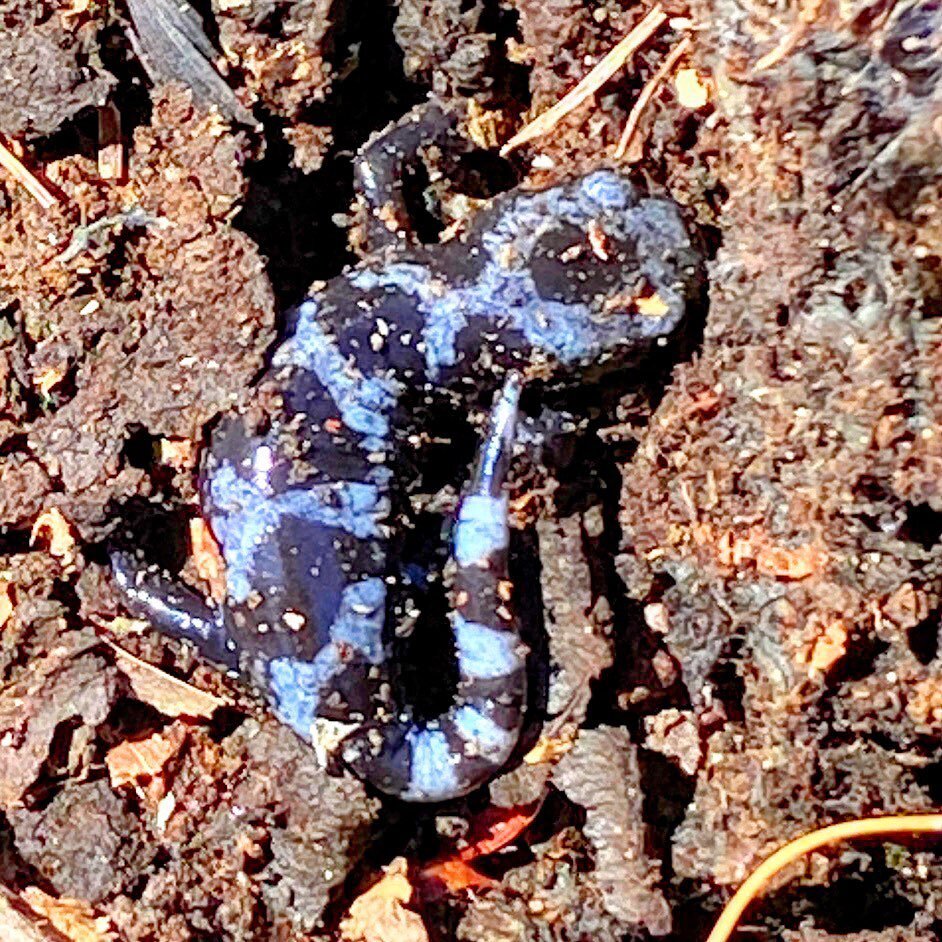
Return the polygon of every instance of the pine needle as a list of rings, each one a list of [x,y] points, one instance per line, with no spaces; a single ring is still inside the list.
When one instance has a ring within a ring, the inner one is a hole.
[[[668,18],[660,4],[656,4],[634,28],[594,66],[587,75],[559,101],[522,128],[501,148],[501,156],[505,155],[523,144],[547,134],[568,114],[590,98],[628,62],[634,54],[659,28]]]

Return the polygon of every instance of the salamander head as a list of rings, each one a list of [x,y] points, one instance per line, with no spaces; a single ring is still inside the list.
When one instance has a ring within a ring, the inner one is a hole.
[[[511,328],[523,332],[535,349],[550,353],[565,365],[582,364],[671,335],[684,319],[691,301],[699,295],[703,281],[702,255],[676,203],[666,198],[643,196],[629,180],[612,170],[600,170],[580,179],[539,192],[522,192],[495,203],[490,228],[482,227],[479,244],[486,261],[481,281],[493,304],[509,310]]]

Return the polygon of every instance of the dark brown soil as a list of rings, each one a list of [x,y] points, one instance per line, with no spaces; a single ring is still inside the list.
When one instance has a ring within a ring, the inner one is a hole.
[[[790,9],[721,0],[668,8],[672,19],[612,81],[548,135],[501,162],[495,148],[530,116],[556,102],[648,9],[608,0],[298,0],[216,0],[196,5],[199,30],[223,56],[160,59],[160,43],[132,46],[126,30],[147,5],[15,0],[2,5],[0,133],[21,144],[57,202],[46,211],[6,174],[0,176],[0,893],[0,938],[132,942],[287,942],[357,936],[346,913],[395,857],[405,857],[427,937],[464,940],[703,939],[729,893],[776,846],[814,827],[855,816],[931,810],[942,801],[942,217],[942,17],[933,1],[812,2]],[[474,175],[491,192],[516,179],[542,183],[608,164],[636,95],[684,33],[693,39],[686,66],[709,85],[708,104],[686,108],[669,77],[641,119],[631,172],[686,205],[709,245],[709,303],[676,359],[629,387],[586,393],[594,418],[558,477],[520,475],[517,581],[526,587],[537,687],[521,763],[480,794],[446,809],[417,809],[381,801],[285,732],[238,686],[121,612],[105,565],[108,541],[132,542],[198,579],[186,546],[200,449],[212,421],[250,391],[286,306],[351,260],[352,154],[371,134],[430,94],[467,104],[479,142],[493,145]],[[942,866],[933,845],[902,841],[818,854],[748,914],[753,936],[798,942],[930,940],[942,925]],[[509,846],[474,862],[483,881],[473,889],[432,887],[420,874],[432,861],[451,857],[485,810],[540,808]],[[127,154],[126,179],[103,179],[97,163],[97,107],[110,99],[119,110]],[[64,901],[86,920],[54,928],[26,907],[32,888]],[[375,938],[413,942],[415,924],[391,921]],[[231,123],[251,109],[259,125]]]

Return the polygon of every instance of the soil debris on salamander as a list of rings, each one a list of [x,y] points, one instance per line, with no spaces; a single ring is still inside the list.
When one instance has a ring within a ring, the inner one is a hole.
[[[622,942],[627,937],[706,939],[734,890],[772,851],[835,822],[931,812],[942,793],[942,498],[942,256],[938,0],[760,5],[731,0],[633,6],[606,0],[190,0],[186,3],[10,0],[2,5],[2,142],[53,198],[30,196],[23,174],[0,172],[0,937],[90,933],[113,942],[354,942],[375,910],[384,942],[402,925],[418,939]],[[899,835],[818,848],[800,877],[753,897],[745,919],[761,936],[819,942],[923,941],[940,935],[942,880],[937,841]],[[698,238],[705,298],[675,324],[675,299],[622,264],[613,213],[565,224],[567,210],[624,192],[647,233],[651,200]],[[113,550],[149,567],[141,586],[166,569],[226,656],[234,633],[245,684],[125,608],[109,561]],[[582,83],[650,15],[660,24],[606,84],[541,136],[500,157],[501,146]],[[489,680],[460,674],[460,656],[476,672],[527,665],[493,728],[462,712],[453,739],[416,735],[459,713]],[[585,293],[616,301],[602,326],[646,325],[617,354],[563,363],[585,338]],[[467,604],[455,587],[478,577],[490,587],[472,621],[509,643],[461,651],[450,616]],[[299,668],[330,648],[352,656],[328,692],[298,686]],[[513,323],[511,298],[533,298],[527,278],[553,297],[559,317]],[[394,758],[378,776],[342,755],[363,728],[375,733],[367,759]],[[509,533],[507,555],[492,572],[459,565]],[[345,590],[382,572],[384,600],[347,596],[349,618],[337,620]],[[299,492],[316,495],[298,519],[264,522]],[[375,684],[363,686],[363,649],[334,643],[344,632],[377,656]],[[293,563],[324,536],[320,579]],[[315,368],[337,351],[343,369],[331,393]],[[694,73],[708,100],[695,106],[677,80]],[[127,155],[117,179],[99,162],[110,145]],[[403,802],[394,795],[429,797],[480,785],[445,803]],[[275,714],[303,728],[321,711],[314,747]],[[632,114],[630,162],[615,151]],[[482,486],[456,533],[470,480]],[[492,754],[471,760],[461,729]],[[502,464],[517,402],[511,471]],[[259,558],[239,555],[260,525]],[[395,344],[404,318],[413,321],[412,344]],[[383,897],[383,872],[395,880],[395,906]],[[123,138],[105,139],[106,111]]]

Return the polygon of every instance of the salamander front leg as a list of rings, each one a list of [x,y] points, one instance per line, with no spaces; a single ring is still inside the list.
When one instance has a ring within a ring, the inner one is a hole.
[[[423,152],[435,151],[456,154],[471,150],[471,141],[460,133],[459,112],[436,101],[429,101],[416,106],[398,121],[373,135],[360,150],[354,163],[354,182],[359,202],[365,212],[364,251],[374,253],[386,248],[397,248],[404,242],[418,242],[412,211],[406,194],[407,184],[422,160]]]
[[[231,670],[238,670],[238,651],[228,633],[222,608],[211,606],[193,590],[174,582],[154,568],[145,566],[127,552],[113,551],[110,556],[114,576],[128,610],[136,616],[147,620],[160,632],[172,637],[192,642],[207,659]]]
[[[508,760],[516,744],[522,724],[526,695],[525,648],[520,638],[517,622],[509,606],[508,549],[509,543],[508,500],[504,488],[513,445],[522,382],[518,374],[510,374],[492,409],[489,427],[453,531],[453,557],[456,568],[451,619],[455,637],[459,682],[454,706],[434,720],[423,724],[397,716],[384,723],[372,723],[345,742],[344,758],[354,770],[381,790],[411,801],[442,801],[461,796],[477,788]]]

